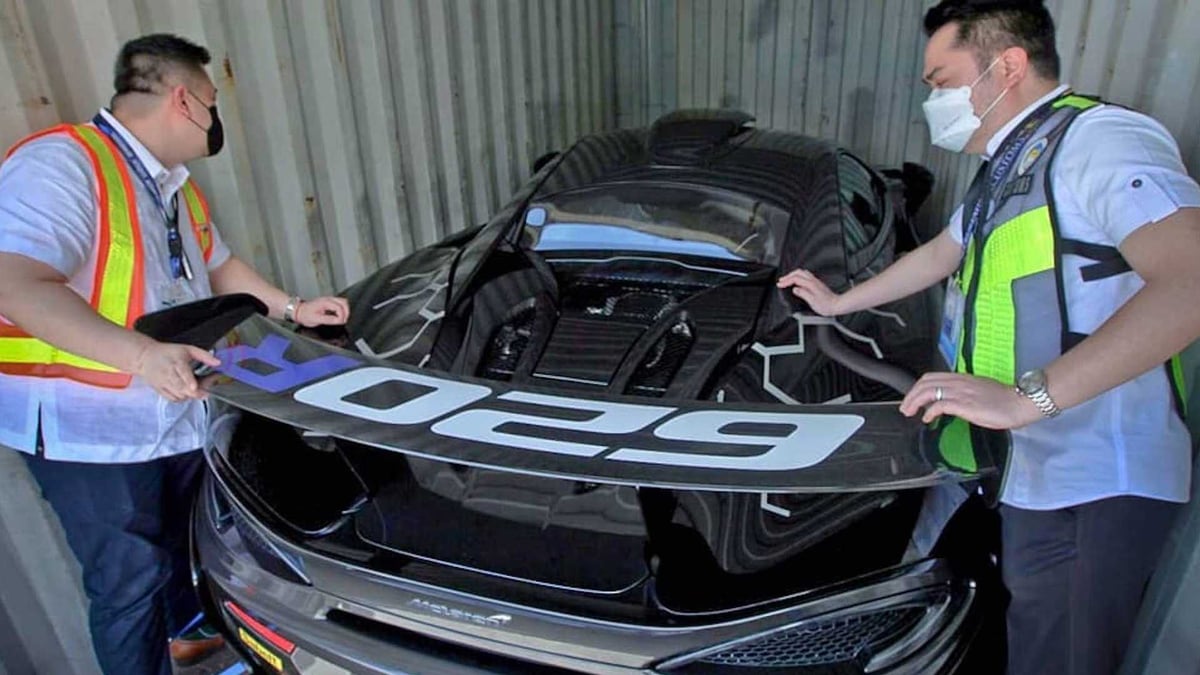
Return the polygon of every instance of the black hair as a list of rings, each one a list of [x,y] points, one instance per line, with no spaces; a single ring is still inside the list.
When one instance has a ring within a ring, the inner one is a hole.
[[[114,98],[130,92],[161,93],[160,87],[166,75],[174,70],[183,70],[191,74],[203,73],[203,67],[211,62],[211,56],[207,49],[188,40],[172,34],[159,33],[142,36],[125,43],[121,49],[114,66]]]
[[[1036,72],[1045,79],[1059,79],[1061,65],[1055,42],[1055,29],[1052,17],[1041,0],[944,0],[924,14],[924,29],[928,37],[950,23],[957,23],[956,46],[967,45],[974,49],[981,69],[986,67],[1000,51],[1012,47],[1023,48]]]

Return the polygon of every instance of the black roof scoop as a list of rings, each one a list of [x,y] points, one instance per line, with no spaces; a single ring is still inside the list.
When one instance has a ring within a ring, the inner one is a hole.
[[[693,165],[702,163],[727,141],[750,128],[755,117],[742,111],[723,109],[688,109],[674,111],[659,118],[651,127],[648,140],[649,150],[656,163],[671,165]]]

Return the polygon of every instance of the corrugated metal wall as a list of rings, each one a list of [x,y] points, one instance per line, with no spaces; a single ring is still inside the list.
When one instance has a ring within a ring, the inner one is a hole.
[[[345,286],[375,266],[483,220],[529,175],[532,159],[587,132],[616,126],[611,0],[287,0],[0,0],[0,146],[6,147],[26,133],[60,120],[87,120],[111,95],[111,67],[120,43],[145,32],[172,31],[207,45],[215,59],[211,67],[227,132],[227,151],[192,168],[209,192],[219,226],[236,251],[286,287],[304,295]]]
[[[219,224],[237,252],[290,289],[306,294],[344,286],[372,267],[483,219],[527,174],[532,158],[593,130],[643,125],[675,107],[728,106],[754,112],[760,124],[834,138],[880,165],[916,160],[934,169],[939,185],[923,217],[942,220],[965,189],[977,160],[931,148],[919,105],[928,91],[919,81],[923,42],[919,19],[932,0],[174,0],[0,0],[0,147],[53,121],[87,119],[110,93],[111,60],[122,41],[151,30],[175,31],[210,46],[230,143],[222,155],[194,166],[212,196]],[[1176,134],[1189,167],[1200,173],[1200,126],[1187,123],[1200,115],[1200,65],[1190,39],[1200,28],[1200,3],[1187,0],[1049,0],[1057,21],[1066,82],[1154,114]]]
[[[928,92],[919,82],[922,44],[920,17],[932,0],[272,0],[0,0],[0,147],[56,121],[88,119],[110,94],[112,58],[123,41],[152,30],[176,32],[206,44],[214,54],[213,72],[228,133],[228,150],[192,167],[212,199],[221,230],[239,254],[289,289],[306,295],[344,286],[379,264],[483,219],[528,175],[532,159],[589,131],[646,124],[665,111],[682,106],[735,106],[757,114],[760,124],[835,138],[878,164],[920,161],[936,171],[940,185],[924,217],[941,221],[964,190],[976,160],[931,149],[919,104]],[[1175,132],[1192,173],[1200,175],[1200,64],[1193,42],[1200,29],[1199,0],[1048,0],[1057,21],[1067,82],[1153,114]],[[0,468],[0,543],[22,556],[0,567],[0,609],[21,619],[17,631],[29,659],[0,658],[0,670],[32,663],[38,672],[91,673],[77,576],[17,457],[5,453]]]
[[[875,164],[896,165],[906,160],[923,163],[935,172],[939,184],[922,217],[941,222],[962,196],[978,160],[930,147],[921,105],[929,90],[920,81],[924,42],[920,20],[935,0],[617,0],[618,30],[641,38],[639,51],[619,54],[618,86],[622,96],[618,118],[624,127],[644,124],[677,107],[736,107],[756,115],[760,126],[790,129],[839,141]],[[1162,121],[1176,136],[1193,175],[1200,175],[1200,91],[1200,58],[1196,56],[1194,36],[1200,31],[1200,3],[1190,0],[1048,0],[1058,26],[1058,47],[1063,60],[1063,79],[1079,90],[1141,109]]]

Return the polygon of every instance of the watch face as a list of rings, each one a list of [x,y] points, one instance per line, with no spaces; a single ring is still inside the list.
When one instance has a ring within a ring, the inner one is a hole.
[[[1040,369],[1036,369],[1027,372],[1021,375],[1018,381],[1018,388],[1027,393],[1033,393],[1045,388],[1045,378],[1044,371]]]

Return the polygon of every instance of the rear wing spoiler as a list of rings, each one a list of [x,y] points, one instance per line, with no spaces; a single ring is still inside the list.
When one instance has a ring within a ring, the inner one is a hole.
[[[802,493],[913,488],[992,477],[998,472],[993,458],[1007,446],[1007,434],[974,429],[949,435],[900,414],[897,404],[774,405],[668,400],[574,393],[433,372],[349,352],[293,333],[260,316],[251,316],[236,327],[238,345],[218,350],[221,377],[209,388],[212,397],[239,409],[300,428],[312,435],[325,435],[393,452],[478,467],[587,482],[693,490]],[[949,437],[968,440],[951,448],[944,447]]]

